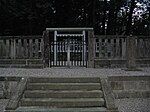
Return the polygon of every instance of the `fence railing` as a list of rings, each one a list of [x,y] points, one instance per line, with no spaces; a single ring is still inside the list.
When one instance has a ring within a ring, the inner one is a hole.
[[[44,43],[42,37],[43,36],[0,36],[0,59],[41,59],[43,56],[43,47]]]
[[[134,58],[138,60],[145,60],[144,64],[145,63],[149,62],[146,60],[150,60],[150,36],[138,36],[130,37],[130,39],[126,36],[107,35],[103,36],[104,35],[98,36],[99,35],[95,35],[95,37],[92,32],[90,35],[89,33],[89,37],[93,35],[94,36],[93,38],[87,38],[91,40],[88,41],[88,52],[87,50],[88,56],[88,64],[91,62],[92,67],[94,67],[94,59],[103,60],[111,60],[127,60],[127,62],[129,62],[133,60]],[[44,41],[47,41],[47,39],[44,40],[42,36],[0,36],[0,59],[26,59],[24,60],[32,59],[38,59],[43,60],[45,59],[44,54],[45,54],[44,49]],[[132,41],[133,42],[133,44],[135,43],[134,47],[133,45],[132,47]],[[128,54],[133,54],[132,53],[135,55],[130,55]],[[133,53],[133,50],[134,51],[136,52]],[[41,61],[44,62],[45,64],[45,61]],[[141,63],[141,61],[138,62]],[[131,51],[130,49],[131,46]],[[123,62],[126,63],[125,61]]]
[[[113,35],[101,36],[96,35],[94,39],[95,39],[95,58],[98,59],[126,59],[127,57],[126,49],[127,47],[127,37],[125,36],[117,36]],[[150,37],[146,36],[139,36],[135,37],[135,58],[138,59],[145,59],[150,58]]]
[[[95,36],[95,58],[106,59],[119,59],[117,58],[125,59],[126,57],[126,37],[122,36]]]
[[[149,37],[147,36],[140,36],[136,38],[136,58],[139,59],[145,59],[150,58],[150,35]]]

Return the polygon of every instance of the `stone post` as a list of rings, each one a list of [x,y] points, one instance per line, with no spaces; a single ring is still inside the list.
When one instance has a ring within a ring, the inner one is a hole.
[[[44,67],[49,67],[50,53],[50,42],[49,31],[44,31],[43,34],[44,48],[44,52],[43,57],[44,55],[43,59],[44,63]]]
[[[135,56],[136,50],[135,46],[136,48],[135,43],[135,36],[128,36],[127,39],[127,51],[126,51],[127,53],[126,57],[127,55],[127,68],[130,69],[135,69],[136,67],[136,63]]]
[[[94,64],[95,52],[95,44],[94,31],[88,31],[88,68],[94,68]]]

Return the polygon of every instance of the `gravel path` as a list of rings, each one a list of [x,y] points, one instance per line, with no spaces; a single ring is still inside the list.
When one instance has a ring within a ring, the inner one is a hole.
[[[87,77],[85,76],[90,77],[90,76],[94,77],[111,76],[150,76],[150,68],[142,68],[142,71],[126,71],[120,68],[112,69],[102,69],[86,68],[74,68],[70,69],[62,68],[53,68],[37,69],[24,69],[16,68],[18,69],[14,68],[0,68],[0,76],[20,76],[24,77],[33,76],[38,77],[36,76],[48,77],[46,76],[55,77],[84,77],[82,76]]]
[[[9,100],[4,99],[0,99],[0,112],[3,112],[8,101]]]
[[[148,99],[143,99],[139,98],[137,99],[120,99],[115,101],[116,105],[117,107],[118,105],[119,112],[150,112],[150,98]]]

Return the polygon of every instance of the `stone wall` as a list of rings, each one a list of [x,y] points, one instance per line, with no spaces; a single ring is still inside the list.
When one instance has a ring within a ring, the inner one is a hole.
[[[113,35],[95,35],[95,38],[93,38],[95,42],[95,49],[93,49],[95,53],[94,62],[94,67],[98,68],[101,67],[126,67],[132,69],[130,68],[143,67],[149,67],[150,65],[150,40],[149,36],[129,36]]]
[[[43,68],[44,67],[43,60],[41,59],[0,59],[0,67],[7,68],[15,68],[13,67],[22,68]]]
[[[108,78],[110,84],[112,88],[114,95],[116,99],[127,98],[150,98],[150,76],[112,76]]]
[[[14,91],[17,86],[20,79],[20,77],[0,77],[0,98],[3,99],[9,99],[10,97],[11,96],[16,92]]]
[[[126,67],[126,65],[127,61],[124,59],[95,59],[94,62],[94,67],[97,68],[105,67],[109,67],[114,68],[112,67],[116,68],[121,67]],[[150,67],[150,59],[137,59],[136,62],[136,67]]]

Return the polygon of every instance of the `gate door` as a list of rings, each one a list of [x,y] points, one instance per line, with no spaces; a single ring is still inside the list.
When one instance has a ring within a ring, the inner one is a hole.
[[[50,66],[53,67],[86,67],[87,65],[87,49],[85,35],[85,31],[81,32],[83,33],[77,34],[61,34],[56,31],[55,30],[54,36],[54,40],[55,41],[51,42],[51,51]]]

